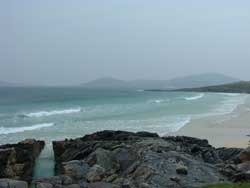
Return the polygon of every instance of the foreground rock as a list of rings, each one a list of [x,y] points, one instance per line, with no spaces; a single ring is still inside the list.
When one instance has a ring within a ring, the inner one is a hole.
[[[189,137],[169,137],[161,138],[156,134],[143,132],[135,133],[119,131],[102,131],[73,140],[57,141],[53,143],[56,162],[56,171],[58,176],[37,182],[37,188],[46,186],[51,188],[60,186],[65,187],[106,188],[185,188],[200,187],[205,184],[226,182],[230,182],[236,180],[234,175],[236,171],[227,169],[230,165],[236,168],[241,162],[240,157],[241,149],[228,148],[221,148],[217,149],[208,144],[208,141]],[[68,184],[62,179],[67,177]]]
[[[0,188],[28,188],[28,183],[23,181],[19,181],[10,179],[0,179]]]
[[[250,182],[250,147],[241,151],[239,155],[239,162],[233,165],[234,164],[230,164],[228,165],[223,169],[227,169],[225,171],[232,180],[236,182]]]
[[[32,175],[35,162],[36,159],[39,155],[45,144],[43,141],[29,140],[25,140],[17,144],[13,144],[1,145],[0,148],[0,178],[7,178],[19,180],[31,181],[32,179]],[[3,181],[5,180],[0,180]]]

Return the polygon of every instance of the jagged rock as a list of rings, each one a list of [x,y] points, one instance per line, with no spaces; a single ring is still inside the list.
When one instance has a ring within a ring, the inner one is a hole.
[[[95,183],[90,183],[88,188],[122,188],[119,186],[114,184],[103,182],[97,182]]]
[[[178,183],[179,183],[181,179],[179,177],[175,176],[171,177],[170,176],[170,180],[175,182]]]
[[[114,173],[115,172],[119,169],[119,165],[115,160],[113,156],[111,151],[103,149],[104,148],[97,148],[94,152],[89,155],[86,160],[88,164],[92,166],[96,164],[97,164],[104,168],[106,172],[111,171],[110,173]]]
[[[37,183],[36,186],[36,188],[53,188],[53,185],[49,183]]]
[[[121,131],[102,131],[73,140],[57,141],[52,143],[55,153],[56,163],[58,167],[58,174],[65,174],[66,172],[75,180],[79,179],[77,183],[83,187],[89,188],[91,186],[103,186],[107,185],[117,186],[123,188],[183,188],[200,187],[205,184],[227,182],[232,181],[237,178],[246,179],[247,174],[239,171],[240,167],[237,168],[239,157],[241,150],[233,148],[214,148],[205,140],[183,136],[173,137],[165,137],[161,138],[156,134],[143,132],[137,133],[133,133]],[[90,168],[85,168],[81,181],[77,173],[71,172],[78,172],[79,164],[84,162],[90,166]],[[234,177],[237,173],[238,177]]]
[[[36,180],[36,184],[47,183],[47,184],[58,185],[62,185],[63,183],[63,177],[65,176],[52,176],[54,177],[39,178]]]
[[[122,148],[118,148],[113,151],[113,154],[115,159],[119,165],[120,166],[120,170],[122,171],[126,170],[129,166],[135,162],[137,158],[138,157],[136,152],[132,149]]]
[[[180,136],[174,137],[170,136],[172,137],[164,137],[163,139],[167,141],[168,141],[176,146],[176,149],[175,149],[177,152],[177,147],[179,152],[184,152],[189,154],[193,156],[199,160],[203,160],[205,162],[215,164],[223,162],[219,155],[215,148],[214,148],[209,144],[207,140],[189,137],[185,136]]]
[[[62,180],[62,184],[65,185],[71,185],[73,183],[73,179],[70,177],[66,175],[63,175],[61,176]]]
[[[137,140],[143,140],[143,138],[147,138],[144,136],[148,136],[151,138],[158,138],[158,135],[153,133],[148,133],[144,132],[134,133],[122,131],[102,131],[93,134],[84,136],[84,137],[73,140],[58,141],[54,141],[53,144],[54,153],[56,162],[56,170],[57,174],[60,174],[62,168],[61,163],[64,162],[75,160],[81,160],[86,158],[98,148],[102,148],[108,150],[113,150],[117,148],[121,147],[122,143],[125,142],[133,142]],[[108,142],[111,141],[113,142]]]
[[[141,183],[141,188],[150,188],[150,185],[146,183]]]
[[[250,173],[250,161],[246,162],[245,162],[237,165],[237,170],[241,172],[248,172],[249,171]]]
[[[47,178],[40,178],[35,181],[35,188],[80,188],[80,184],[72,179],[71,177],[64,175],[60,175],[62,176],[55,176]]]
[[[178,163],[176,166],[176,170],[177,174],[187,175],[188,173],[188,168],[187,167],[183,165]]]
[[[44,147],[45,143],[44,141],[37,141],[32,139],[28,139],[23,141],[16,144],[11,144],[1,145],[0,148],[0,178],[8,178],[20,180],[31,181],[32,177],[33,170],[35,163],[36,158],[37,158]]]
[[[70,185],[64,186],[64,188],[81,188],[79,184],[72,184]]]
[[[243,151],[243,149],[237,148],[228,148],[222,147],[224,148],[220,148],[216,149],[217,152],[220,158],[223,162],[232,163],[236,163],[236,164],[241,162],[239,157],[241,152]]]
[[[232,164],[220,164],[216,166],[218,167],[220,172],[227,177],[231,179],[232,179],[233,175],[237,173],[237,169],[236,165]]]
[[[232,167],[228,170],[228,167],[227,170],[229,171],[226,172],[231,172],[228,175],[232,181],[237,182],[250,182],[250,161],[246,162],[239,164],[233,168]],[[228,166],[230,165],[225,165]]]
[[[182,143],[184,145],[196,145],[201,147],[205,147],[209,148],[212,147],[208,142],[208,141],[204,139],[200,139],[186,136],[175,136],[177,137],[171,136],[167,136],[169,137],[163,137],[164,140],[172,141],[178,143]]]
[[[105,169],[98,165],[93,165],[95,166],[91,167],[89,171],[86,175],[86,179],[90,182],[95,182],[100,181],[104,178],[105,174]]]
[[[105,179],[106,182],[112,182],[116,179],[118,178],[118,174],[112,174],[112,175],[106,178]]]
[[[113,140],[123,141],[130,140],[138,139],[138,137],[160,137],[155,133],[141,132],[135,133],[123,131],[111,131],[107,130],[109,131],[102,131],[94,133],[90,135],[87,135],[82,138],[83,141],[91,141],[96,140],[94,141],[100,140],[104,141]]]
[[[243,162],[250,161],[250,147],[249,147],[245,149],[241,152],[239,157],[242,163]]]
[[[71,177],[75,179],[81,179],[85,178],[88,171],[89,171],[90,167],[87,162],[76,160],[72,161],[62,163],[63,169],[63,174],[64,174]]]
[[[19,181],[10,179],[0,179],[0,188],[28,188],[28,183],[23,181]]]
[[[248,172],[240,172],[234,175],[233,177],[233,181],[236,182],[250,182],[250,171],[246,171]]]
[[[156,138],[160,136],[156,133],[145,132],[141,131],[142,132],[138,132],[137,131],[136,136],[141,137],[151,137],[154,138],[152,137]]]

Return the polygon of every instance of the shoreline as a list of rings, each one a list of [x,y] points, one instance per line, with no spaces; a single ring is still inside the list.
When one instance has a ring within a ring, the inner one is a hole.
[[[246,136],[250,134],[250,95],[248,95],[243,104],[238,105],[234,111],[230,113],[222,115],[216,115],[194,119],[191,119],[191,121],[179,130],[176,132],[169,134],[172,136],[187,136],[199,138],[203,139],[207,139],[212,146],[217,147],[227,147],[244,148],[248,147],[250,137]]]

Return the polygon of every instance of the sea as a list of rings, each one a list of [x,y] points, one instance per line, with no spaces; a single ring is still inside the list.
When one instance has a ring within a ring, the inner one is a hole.
[[[237,106],[244,103],[247,95],[224,93],[180,92],[156,92],[140,90],[98,89],[87,89],[79,87],[10,87],[8,88],[0,88],[0,144],[15,143],[28,138],[33,138],[46,141],[46,147],[39,158],[36,165],[35,176],[49,176],[53,175],[54,162],[51,142],[54,140],[61,140],[67,138],[74,138],[83,136],[97,131],[106,130],[121,130],[137,132],[138,131],[146,131],[155,132],[162,136],[177,131],[187,124],[193,119],[216,115],[231,113]]]

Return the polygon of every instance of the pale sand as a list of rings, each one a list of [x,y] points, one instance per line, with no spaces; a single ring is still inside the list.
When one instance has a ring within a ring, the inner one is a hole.
[[[247,147],[249,143],[250,137],[246,136],[250,134],[250,96],[248,96],[246,100],[245,104],[238,106],[232,113],[224,115],[212,116],[204,118],[197,119],[191,120],[192,121],[177,132],[173,135],[182,135],[200,138],[208,140],[210,144],[216,147],[232,147],[243,148]]]

